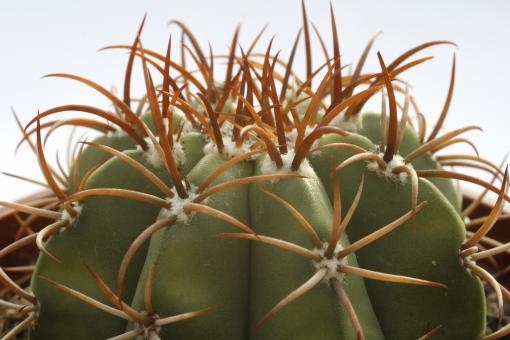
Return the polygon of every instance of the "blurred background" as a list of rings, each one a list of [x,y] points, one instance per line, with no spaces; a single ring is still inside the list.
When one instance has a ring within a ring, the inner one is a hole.
[[[113,44],[131,44],[144,13],[148,15],[142,38],[144,47],[164,52],[170,33],[179,38],[178,27],[167,25],[170,20],[179,19],[191,28],[205,49],[209,41],[217,54],[227,53],[235,26],[242,21],[240,44],[246,47],[265,24],[269,25],[259,46],[261,51],[272,36],[276,36],[274,45],[286,61],[296,34],[302,23],[300,0],[210,1],[187,0],[121,1],[55,1],[11,1],[3,3],[0,13],[0,38],[3,46],[0,58],[0,170],[41,179],[35,157],[25,144],[15,155],[14,150],[21,136],[11,112],[11,105],[24,124],[39,111],[63,104],[85,104],[111,109],[108,100],[81,84],[66,79],[40,79],[43,75],[56,72],[72,73],[92,79],[107,88],[114,86],[121,89],[127,55],[123,50],[97,51],[102,47]],[[412,92],[430,122],[434,122],[441,111],[448,87],[453,53],[457,55],[457,74],[454,95],[449,115],[444,125],[446,130],[474,123],[482,127],[485,133],[471,132],[467,136],[478,145],[481,156],[498,164],[510,149],[510,108],[509,102],[510,57],[510,2],[505,0],[474,1],[388,1],[340,1],[332,0],[338,25],[343,63],[356,63],[368,40],[378,31],[382,31],[368,59],[366,70],[379,71],[376,54],[380,50],[387,63],[414,46],[430,40],[450,40],[458,43],[458,48],[446,45],[430,48],[412,59],[431,55],[435,58],[407,73],[404,78],[412,83]],[[310,21],[315,24],[331,49],[329,1],[307,0],[306,4]],[[0,174],[0,199],[15,199],[37,190],[34,186]],[[54,155],[53,150],[65,146],[68,132],[56,133],[48,145],[48,155]],[[142,95],[144,91],[140,68],[136,68],[132,93]],[[301,42],[295,66],[304,74],[304,46]],[[322,52],[315,38],[313,49],[316,68],[322,61]],[[369,104],[376,109],[381,105],[377,102]],[[469,186],[463,186],[469,190],[481,191]]]

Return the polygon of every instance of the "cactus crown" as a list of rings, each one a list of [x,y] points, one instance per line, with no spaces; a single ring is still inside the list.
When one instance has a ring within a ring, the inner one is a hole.
[[[287,61],[272,52],[273,39],[262,54],[255,51],[265,27],[246,50],[238,46],[240,26],[236,27],[227,57],[204,52],[190,29],[179,21],[173,21],[182,31],[180,62],[170,59],[175,42],[170,38],[164,55],[143,47],[141,39],[145,16],[132,44],[105,47],[129,51],[122,99],[93,81],[71,74],[51,74],[47,76],[75,80],[106,96],[113,104],[113,111],[82,105],[62,105],[38,113],[25,127],[18,121],[23,135],[19,145],[26,143],[34,150],[45,182],[9,174],[45,187],[44,197],[24,203],[0,202],[9,209],[0,215],[4,220],[15,215],[18,226],[16,239],[0,251],[0,259],[34,245],[40,253],[35,264],[21,268],[0,267],[0,280],[7,289],[0,306],[20,320],[6,331],[5,339],[24,333],[31,339],[129,339],[211,338],[218,339],[325,339],[498,338],[510,333],[510,325],[501,325],[504,301],[510,294],[491,274],[491,267],[510,247],[486,235],[499,220],[507,218],[502,209],[510,197],[506,194],[508,171],[480,157],[474,144],[462,135],[480,128],[469,126],[441,133],[453,95],[456,62],[454,55],[449,88],[442,111],[428,136],[425,116],[421,113],[407,83],[399,77],[431,57],[407,61],[430,46],[454,44],[447,41],[432,41],[412,48],[387,65],[378,51],[379,71],[367,74],[363,69],[377,35],[370,40],[353,72],[346,75],[334,15],[331,8],[332,55],[315,27],[326,60],[319,68],[313,69],[310,26],[303,1],[303,22]],[[81,140],[69,148],[70,166],[68,171],[58,162],[56,168],[47,161],[44,150],[46,141],[58,128],[69,125],[99,132],[92,141]],[[463,210],[454,179],[480,185],[486,191]],[[140,59],[147,93],[135,105],[130,93],[133,64]],[[496,293],[498,329],[488,330],[484,283]],[[488,217],[469,218],[488,191],[499,197]],[[293,62],[303,36],[307,68],[304,79],[299,79]],[[472,167],[493,175],[491,183],[444,167]],[[476,154],[437,155],[454,144],[467,144]],[[381,93],[381,113],[363,112],[365,103]],[[49,121],[49,117],[71,111],[85,113],[87,118],[77,117]],[[227,60],[224,76],[215,75],[215,62],[222,57]],[[161,73],[162,82],[156,86],[151,71]]]

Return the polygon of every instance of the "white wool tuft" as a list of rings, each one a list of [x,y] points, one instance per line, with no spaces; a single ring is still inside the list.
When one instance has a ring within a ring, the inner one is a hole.
[[[297,129],[294,129],[289,132],[286,133],[286,139],[287,145],[289,149],[295,149],[295,146],[298,132]],[[313,127],[307,126],[305,130],[304,136],[303,140],[315,130],[315,127]],[[318,144],[318,140],[313,143],[312,148],[316,148]]]
[[[184,149],[180,141],[174,141],[173,144],[173,148],[172,150],[175,162],[176,162],[177,166],[182,166],[186,161],[186,155],[184,151]]]
[[[212,142],[210,142],[206,144],[203,149],[204,154],[209,154],[217,152],[216,144]]]
[[[282,167],[278,168],[271,158],[266,154],[261,164],[261,174],[265,175],[284,174],[293,174],[311,177],[314,177],[314,172],[309,164],[308,160],[304,159],[301,163],[298,170],[294,172],[291,168],[291,165],[295,156],[294,150],[289,148],[287,154],[281,155],[283,163]],[[273,183],[280,181],[278,179],[270,181]]]
[[[153,167],[157,168],[161,167],[163,163],[161,157],[154,144],[150,137],[146,137],[145,140],[147,144],[148,149],[144,153],[145,158]],[[173,141],[172,154],[177,166],[183,165],[186,161],[186,156],[182,144],[178,141]],[[138,144],[137,150],[142,150]]]
[[[76,202],[74,202],[72,206],[73,208],[76,212],[76,216],[71,216],[68,211],[64,209],[62,213],[62,220],[68,222],[68,225],[73,225],[74,223],[78,218],[82,210],[83,206],[80,204]],[[62,228],[60,230],[62,231],[66,228]]]
[[[343,265],[347,265],[347,259],[345,258],[337,259],[337,255],[343,248],[338,242],[336,246],[333,255],[330,259],[326,258],[325,253],[328,247],[329,242],[324,242],[322,248],[314,248],[311,252],[320,256],[322,260],[318,262],[313,261],[313,264],[317,271],[323,268],[327,268],[327,272],[323,280],[324,282],[329,284],[331,279],[335,279],[342,283],[344,274],[337,272],[338,267]]]
[[[220,129],[222,133],[222,138],[224,146],[221,156],[225,159],[231,159],[238,156],[246,153],[250,151],[250,147],[254,142],[253,138],[247,137],[241,146],[237,146],[236,142],[232,141],[233,131],[233,125],[231,124],[224,123]],[[205,154],[218,153],[217,145],[211,141],[205,145],[203,150]]]
[[[179,197],[174,186],[171,190],[174,194],[173,197],[168,198],[165,200],[171,204],[170,209],[163,208],[161,214],[163,218],[168,217],[177,216],[177,221],[186,224],[189,222],[190,218],[193,214],[187,214],[184,210],[187,204],[191,203],[195,200],[198,195],[196,186],[191,185],[191,189],[187,190],[188,196],[187,198],[183,198]]]
[[[221,125],[220,129],[222,136],[225,136],[232,137],[233,131],[233,125],[229,122],[225,122],[225,123]]]
[[[147,144],[148,149],[145,151],[144,156],[147,161],[153,166],[157,168],[158,168],[162,165],[162,161],[160,156],[152,140],[148,137],[146,137],[145,140]]]
[[[231,159],[235,157],[246,153],[250,151],[250,146],[245,143],[238,147],[235,142],[234,142],[229,138],[224,138],[223,142],[224,146],[221,156],[226,159]],[[217,144],[210,142],[205,145],[203,150],[205,154],[218,153]]]
[[[404,184],[408,181],[409,175],[405,172],[401,172],[398,174],[393,173],[394,169],[401,166],[405,166],[412,169],[412,164],[406,164],[403,157],[399,155],[394,155],[392,160],[388,163],[384,169],[380,169],[377,162],[369,161],[367,167],[368,169],[384,176],[392,179]],[[382,152],[377,155],[382,158],[384,155]]]
[[[142,333],[136,337],[136,340],[161,340],[159,334],[161,330],[161,327],[153,324],[147,325],[149,326],[142,324],[138,324],[138,329],[143,331],[142,332]],[[148,315],[146,311],[143,311],[141,314],[145,316]],[[155,318],[158,319],[158,315],[154,315]]]

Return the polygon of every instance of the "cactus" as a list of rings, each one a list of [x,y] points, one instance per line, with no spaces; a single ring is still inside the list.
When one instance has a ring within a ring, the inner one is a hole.
[[[387,66],[381,54],[377,53],[380,70],[371,74],[361,71],[376,37],[369,42],[353,74],[343,75],[335,18],[331,10],[333,56],[317,71],[312,68],[309,24],[303,2],[303,31],[307,60],[306,79],[298,80],[293,64],[301,30],[287,62],[272,54],[272,40],[262,55],[254,52],[262,31],[247,50],[237,49],[240,26],[233,35],[224,79],[213,79],[214,58],[207,59],[190,30],[180,22],[174,22],[182,31],[181,49],[193,58],[202,79],[171,58],[172,40],[164,55],[144,48],[140,40],[145,17],[132,45],[115,45],[105,49],[129,49],[123,99],[87,78],[65,74],[49,75],[79,81],[109,98],[116,112],[83,105],[63,105],[39,113],[23,128],[22,142],[33,146],[50,194],[42,201],[22,203],[0,202],[10,209],[5,216],[20,213],[28,215],[20,224],[21,237],[0,251],[1,258],[35,244],[40,253],[32,268],[29,288],[8,274],[7,268],[0,268],[0,281],[11,291],[11,301],[0,300],[0,306],[19,313],[21,320],[3,336],[8,339],[22,334],[30,339],[398,339],[494,339],[510,333],[509,324],[488,333],[485,284],[496,292],[499,319],[503,318],[503,304],[510,294],[486,269],[485,261],[508,251],[508,246],[486,235],[502,215],[506,195],[508,172],[479,157],[475,146],[462,134],[479,129],[473,125],[440,134],[452,97],[455,74],[454,58],[448,94],[440,118],[427,138],[423,114],[418,112],[418,124],[411,123],[410,106],[417,108],[408,86],[401,88],[393,80],[429,57],[403,63],[423,49],[450,42],[438,41],[418,45]],[[58,173],[47,161],[44,150],[45,140],[64,124],[94,129],[101,133],[94,140],[78,142],[68,173]],[[147,93],[134,110],[130,92],[131,74],[134,62],[140,59]],[[456,180],[471,182],[484,187],[485,193],[463,211]],[[498,196],[490,216],[470,221],[469,215],[488,191]],[[479,168],[494,175],[492,183],[442,168],[450,165]],[[472,146],[478,155],[435,155],[440,151],[458,142]],[[73,110],[101,118],[74,118],[47,122],[49,116]],[[364,103],[381,92],[381,113],[363,112]],[[51,220],[41,230],[27,234],[26,229],[37,219]],[[150,67],[162,73],[162,84],[155,86]]]

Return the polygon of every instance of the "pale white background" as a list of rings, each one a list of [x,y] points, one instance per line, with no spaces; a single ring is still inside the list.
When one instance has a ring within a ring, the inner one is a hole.
[[[10,112],[11,105],[15,108],[24,123],[38,111],[57,105],[75,103],[109,107],[106,100],[83,85],[62,79],[39,79],[43,74],[55,72],[69,72],[93,79],[107,87],[114,85],[121,87],[126,57],[125,53],[119,51],[95,52],[106,44],[131,43],[143,13],[148,12],[148,21],[143,36],[144,46],[163,51],[170,32],[177,32],[175,27],[166,27],[170,19],[181,19],[191,27],[205,48],[209,40],[216,52],[225,52],[236,24],[243,19],[241,42],[245,47],[264,24],[270,23],[263,43],[276,33],[275,46],[287,57],[293,39],[301,23],[300,3],[296,0],[214,1],[181,0],[153,1],[62,1],[2,1],[0,12],[0,116],[0,171],[8,171],[39,178],[37,164],[26,146],[15,156],[12,151],[20,136]],[[478,145],[482,155],[497,163],[510,148],[509,126],[510,120],[509,100],[510,58],[510,1],[388,1],[333,1],[339,27],[343,59],[345,63],[356,61],[369,38],[379,30],[383,31],[369,60],[368,67],[373,70],[377,68],[375,51],[380,50],[388,62],[406,49],[428,40],[446,39],[455,41],[460,47],[456,50],[458,63],[457,82],[450,115],[445,124],[448,129],[471,123],[477,123],[485,130],[485,134],[471,133],[472,138]],[[421,107],[431,120],[440,112],[448,84],[453,48],[442,46],[425,51],[419,56],[434,55],[435,59],[408,74]],[[317,25],[330,44],[329,25],[329,1],[307,0],[309,19]],[[15,199],[35,190],[33,186],[0,175],[0,199]],[[65,143],[65,134],[56,137],[49,146],[50,150]],[[298,65],[303,66],[304,52],[301,48]],[[143,92],[139,81],[134,90],[134,94]],[[320,55],[319,47],[314,46],[316,57]]]

